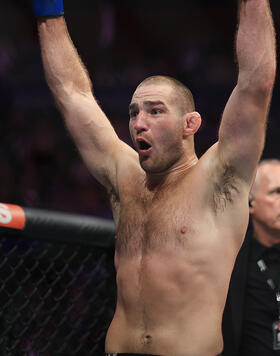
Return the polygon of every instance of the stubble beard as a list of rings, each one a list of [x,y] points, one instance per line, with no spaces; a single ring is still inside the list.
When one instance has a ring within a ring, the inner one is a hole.
[[[149,174],[157,174],[164,173],[171,169],[180,159],[182,155],[183,151],[182,147],[178,144],[177,144],[173,147],[172,151],[174,151],[173,157],[171,154],[171,157],[166,157],[170,155],[163,154],[159,156],[159,159],[156,159],[156,163],[151,162],[151,164],[148,163],[150,157],[142,159],[142,161],[140,157],[139,158],[140,165],[145,172]]]

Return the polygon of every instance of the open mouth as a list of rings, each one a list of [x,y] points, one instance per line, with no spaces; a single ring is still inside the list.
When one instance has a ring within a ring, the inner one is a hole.
[[[139,146],[140,150],[148,150],[151,146],[151,145],[144,141],[140,141],[142,142],[139,142]]]
[[[144,153],[148,152],[151,148],[152,146],[147,142],[143,139],[142,138],[140,139],[141,138],[137,139],[138,146],[139,152]]]

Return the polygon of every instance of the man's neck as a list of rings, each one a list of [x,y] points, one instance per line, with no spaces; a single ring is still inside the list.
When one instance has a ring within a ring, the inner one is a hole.
[[[174,165],[167,170],[163,172],[155,173],[146,172],[146,186],[151,190],[165,186],[171,184],[179,179],[180,177],[185,176],[198,161],[197,157],[198,156],[194,155],[193,156],[189,158],[189,159],[182,162],[180,162],[175,165]]]
[[[264,228],[258,224],[253,222],[253,235],[255,239],[263,245],[267,247],[271,247],[275,245],[280,243],[280,231],[274,231],[268,230]]]

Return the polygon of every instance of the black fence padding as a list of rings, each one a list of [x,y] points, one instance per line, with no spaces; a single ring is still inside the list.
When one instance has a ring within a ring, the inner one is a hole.
[[[46,239],[49,241],[55,241],[79,244],[86,246],[102,247],[109,248],[114,246],[114,239],[115,229],[113,221],[95,217],[59,212],[55,212],[29,208],[23,208],[26,216],[26,225],[24,230],[27,234],[27,236],[36,236],[41,239]]]
[[[104,343],[106,332],[114,312],[116,295],[115,274],[113,263],[113,249],[51,242],[45,242],[40,239],[32,240],[14,236],[10,233],[1,233],[0,241],[0,355],[9,356],[54,356],[58,355],[101,356],[104,352]]]

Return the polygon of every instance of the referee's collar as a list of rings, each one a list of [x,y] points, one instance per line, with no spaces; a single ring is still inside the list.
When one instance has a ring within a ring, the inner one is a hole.
[[[280,263],[280,243],[277,244],[271,247],[268,247],[262,244],[256,239],[252,236],[251,247],[250,259],[256,261],[262,258],[266,259],[267,258],[265,257],[270,258],[271,255],[275,256],[277,257]]]

